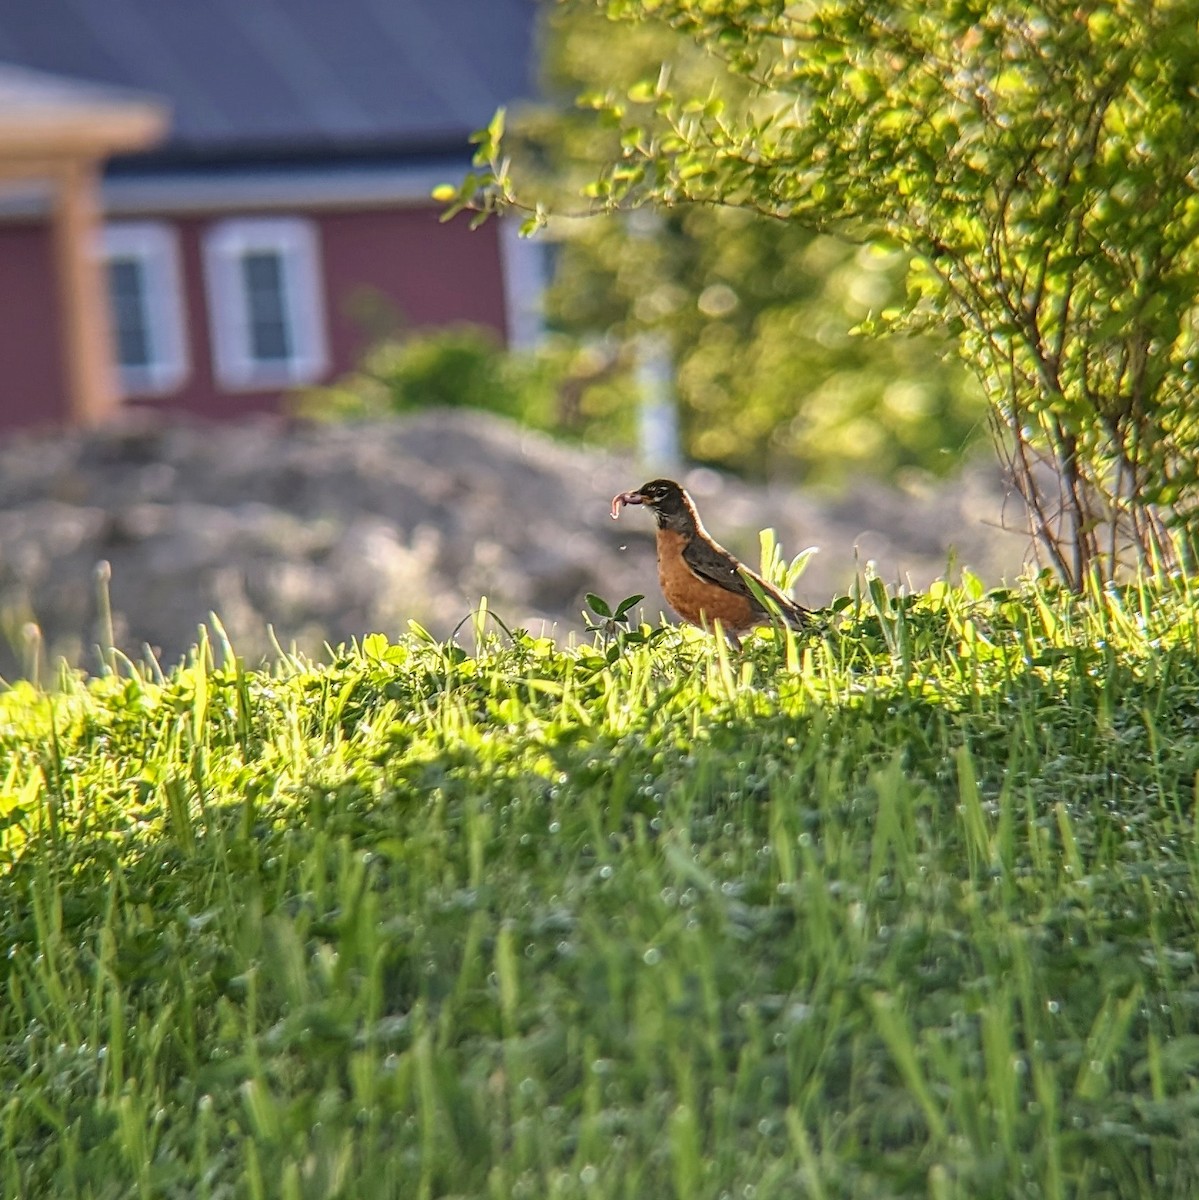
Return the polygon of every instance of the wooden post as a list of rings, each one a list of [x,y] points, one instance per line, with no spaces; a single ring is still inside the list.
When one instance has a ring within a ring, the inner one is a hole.
[[[99,166],[93,159],[76,158],[65,161],[55,172],[54,239],[63,327],[69,422],[76,424],[94,425],[113,416],[118,408],[118,394],[105,279],[98,250],[100,241]]]

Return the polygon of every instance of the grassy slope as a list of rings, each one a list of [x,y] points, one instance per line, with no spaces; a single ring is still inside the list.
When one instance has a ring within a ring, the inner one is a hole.
[[[1199,974],[1195,954],[1199,851],[1193,790],[1199,759],[1199,607],[1188,595],[1135,590],[1081,604],[1034,588],[1014,597],[943,591],[891,604],[875,587],[820,637],[781,647],[767,634],[731,661],[700,635],[565,652],[529,638],[485,640],[477,650],[374,638],[325,669],[293,663],[271,675],[213,666],[208,652],[163,682],[130,672],[42,693],[24,684],[0,696],[0,1188],[5,1197],[680,1197],[1189,1197],[1199,1192]]]

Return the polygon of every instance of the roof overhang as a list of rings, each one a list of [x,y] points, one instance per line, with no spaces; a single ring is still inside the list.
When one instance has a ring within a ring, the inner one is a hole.
[[[440,167],[400,164],[357,166],[334,164],[296,169],[262,167],[239,170],[137,176],[132,174],[110,175],[103,183],[104,210],[111,216],[155,215],[165,216],[302,207],[316,210],[402,207],[434,204],[430,194],[439,184],[461,178],[469,170],[465,159]]]
[[[175,217],[300,208],[315,211],[437,206],[430,193],[440,184],[460,180],[470,168],[466,156],[440,166],[395,164],[363,166],[336,165],[286,169],[265,167],[243,169],[140,174],[129,171],[107,175],[102,182],[101,204],[108,218]],[[13,183],[0,192],[0,220],[24,220],[44,217],[50,209],[49,188],[33,177],[21,188]]]
[[[28,179],[55,173],[63,163],[83,159],[97,161],[116,155],[144,150],[158,143],[167,134],[169,107],[152,97],[42,73],[0,63],[0,178]]]

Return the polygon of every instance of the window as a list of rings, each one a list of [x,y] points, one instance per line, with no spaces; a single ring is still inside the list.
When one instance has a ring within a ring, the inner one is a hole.
[[[164,394],[178,389],[188,375],[183,298],[177,239],[172,227],[158,223],[130,222],[107,225],[103,231],[102,252],[106,269],[110,310],[119,380],[123,393],[130,396]]]
[[[316,381],[326,369],[327,357],[323,298],[316,228],[302,219],[232,219],[215,225],[205,237],[204,256],[215,371],[218,382],[229,390],[266,389]]]

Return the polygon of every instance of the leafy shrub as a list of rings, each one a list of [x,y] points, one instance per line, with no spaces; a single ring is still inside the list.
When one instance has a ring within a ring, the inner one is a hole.
[[[436,407],[473,408],[496,413],[537,429],[614,444],[630,439],[632,398],[619,379],[612,383],[605,356],[567,341],[551,342],[535,351],[507,351],[492,331],[476,325],[462,324],[382,340],[367,352],[359,369],[332,385],[307,390],[296,400],[296,410],[306,417],[328,420],[366,419]]]

